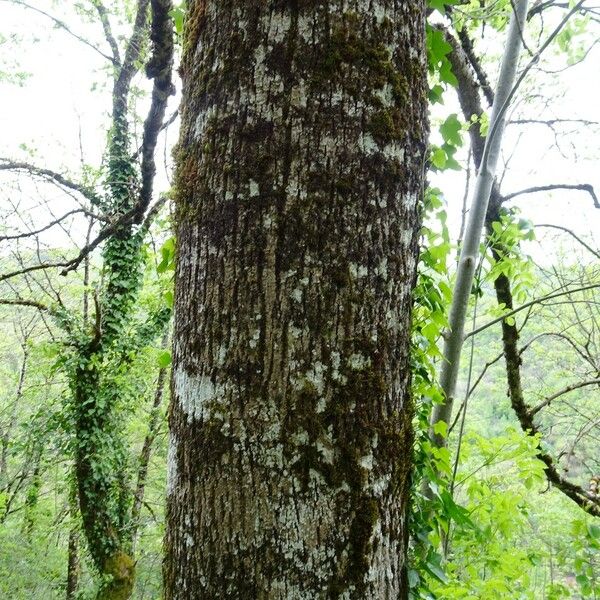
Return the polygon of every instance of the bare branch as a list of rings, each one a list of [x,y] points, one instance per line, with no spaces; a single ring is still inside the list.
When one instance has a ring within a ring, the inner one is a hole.
[[[120,65],[121,61],[118,45],[112,33],[112,29],[110,23],[107,10],[101,0],[91,0],[98,13],[103,27],[106,39],[111,49],[114,61],[113,61],[116,65]]]
[[[142,225],[143,231],[148,231],[154,219],[162,208],[166,203],[168,199],[167,195],[162,195],[159,199],[151,208],[146,216]]]
[[[542,402],[535,407],[529,410],[529,413],[532,417],[545,407],[551,404],[551,402],[563,395],[580,388],[592,385],[600,384],[600,379],[594,379],[576,383],[568,386],[548,397]]]
[[[75,270],[84,259],[102,242],[114,233],[123,225],[132,221],[137,211],[137,206],[122,215],[108,226],[101,230],[95,239],[81,249],[79,253],[75,258],[68,260],[51,263],[41,263],[0,275],[0,282],[25,274],[40,270],[55,268],[63,268],[61,275],[66,275],[71,271]]]
[[[50,14],[21,0],[0,0],[3,2],[9,2],[12,4],[18,5],[42,15],[53,21],[56,26],[63,30],[71,36],[95,51],[105,59],[115,64],[114,58],[106,54],[90,42],[70,29],[67,24]]]
[[[541,119],[517,119],[508,121],[507,125],[525,125],[534,124],[552,127],[558,124],[578,124],[586,126],[596,126],[600,125],[600,122],[584,119],[570,119],[557,118],[553,119],[549,119],[545,120]]]
[[[574,232],[569,229],[565,227],[552,224],[536,224],[535,227],[551,228],[563,231],[567,233],[571,236],[585,248],[591,253],[600,259],[600,252],[595,250],[588,244],[578,236]]]
[[[141,167],[142,183],[135,221],[139,223],[151,201],[156,168],[154,155],[159,133],[162,127],[169,96],[175,92],[172,81],[173,56],[174,52],[173,31],[173,24],[170,14],[172,7],[172,0],[151,0],[152,16],[152,24],[150,37],[153,43],[153,55],[146,68],[147,76],[154,79],[151,106],[145,121],[142,148],[142,160]]]
[[[561,189],[568,190],[583,191],[589,194],[592,198],[595,208],[600,208],[600,203],[592,185],[588,184],[550,184],[552,185],[536,186],[505,195],[503,200],[509,200],[521,195],[548,191],[552,191]]]
[[[126,94],[128,93],[131,80],[137,71],[137,62],[144,44],[149,0],[138,0],[136,16],[133,27],[133,31],[126,48],[124,59],[117,83],[116,88],[117,95]]]
[[[39,234],[47,230],[60,223],[69,217],[73,215],[82,213],[91,216],[95,216],[84,209],[75,209],[68,212],[49,223],[43,227],[36,230],[18,234],[4,236],[0,236],[0,242],[4,241],[20,239],[34,236]]]
[[[88,186],[83,185],[73,181],[61,174],[55,171],[49,169],[38,167],[27,162],[13,161],[7,158],[0,157],[0,170],[17,172],[22,171],[29,173],[31,175],[49,180],[64,187],[75,191],[79,193],[89,200],[93,205],[98,205],[100,200],[97,194]]]
[[[61,266],[65,267],[61,273],[63,276],[76,269],[79,265],[98,245],[120,229],[123,225],[131,222],[135,216],[137,211],[137,204],[135,207],[122,215],[110,225],[101,230],[94,240],[81,249],[77,257],[60,265],[53,265],[56,266]]]
[[[501,322],[525,309],[537,304],[541,304],[549,300],[592,289],[600,288],[600,284],[593,284],[573,289],[554,292],[546,296],[538,298],[528,302],[481,326],[473,330],[465,335],[463,339],[467,339],[472,336],[477,334],[495,324]]]
[[[179,116],[179,111],[177,108],[173,113],[160,127],[159,133],[163,131],[173,124]],[[137,159],[144,149],[141,145],[132,156],[133,159]]]
[[[476,55],[474,49],[473,44],[465,27],[458,32],[458,35],[461,45],[466,57],[476,73],[479,84],[490,106],[493,104],[494,98],[494,93],[486,74],[481,65],[480,61]]]
[[[23,275],[37,271],[45,269],[57,268],[64,267],[68,267],[71,263],[71,261],[60,261],[62,262],[46,263],[42,263],[27,267],[22,268],[11,272],[5,273],[0,275],[0,282],[8,280],[17,276]]]
[[[31,307],[35,308],[41,311],[48,311],[49,309],[46,305],[32,300],[18,299],[8,299],[0,298],[0,305],[22,306]]]

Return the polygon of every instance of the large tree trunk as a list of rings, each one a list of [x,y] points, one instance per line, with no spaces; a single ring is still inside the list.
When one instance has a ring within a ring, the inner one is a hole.
[[[176,314],[172,393],[165,573],[166,599],[228,598],[267,599],[362,598],[404,598],[407,533],[406,514],[412,447],[408,362],[411,292],[414,283],[427,131],[424,2],[411,0],[234,2],[196,0],[189,3],[184,43],[182,129],[178,152]]]

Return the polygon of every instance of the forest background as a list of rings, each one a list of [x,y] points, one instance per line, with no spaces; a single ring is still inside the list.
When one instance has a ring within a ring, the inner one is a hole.
[[[486,136],[486,114],[467,119],[457,96],[462,83],[454,61],[462,48],[485,112],[496,80],[512,2],[499,0],[491,2],[430,2],[431,157],[414,328],[415,395],[418,403],[414,519],[410,579],[415,597],[464,598],[597,598],[600,593],[600,525],[598,521],[600,368],[600,277],[598,177],[598,10],[591,2],[536,2],[529,10],[521,69],[566,16],[570,16],[519,89],[510,107],[498,178],[505,200],[498,222],[483,243],[468,318],[470,334],[465,345],[448,449],[431,447],[427,434],[428,415],[438,395],[436,381],[456,262],[474,179],[473,133]],[[0,596],[10,598],[94,598],[100,585],[94,550],[87,544],[74,489],[73,465],[78,453],[77,418],[70,400],[80,332],[68,324],[75,311],[92,330],[111,276],[102,240],[82,257],[80,252],[116,222],[104,219],[98,207],[115,156],[114,143],[114,47],[125,47],[137,20],[137,2],[30,3],[2,0],[0,86],[1,109],[0,306]],[[156,172],[145,215],[135,223],[145,232],[133,250],[144,277],[126,284],[122,304],[129,312],[125,329],[117,310],[114,326],[127,359],[126,371],[115,371],[107,389],[119,388],[119,401],[112,407],[120,448],[107,467],[124,475],[125,503],[116,510],[127,523],[126,545],[137,562],[134,598],[160,598],[167,439],[169,317],[175,244],[170,231],[171,150],[177,135],[177,98],[174,94],[156,132]],[[143,67],[153,55],[147,39],[133,61],[128,115],[129,155],[144,173],[152,88]],[[532,436],[507,381],[501,325],[516,326],[519,335],[518,360],[526,409],[536,421]],[[513,315],[497,299],[497,279],[508,278],[515,307],[526,307]],[[539,453],[551,457],[560,480],[550,483]],[[178,37],[186,9],[181,5],[171,12]],[[430,491],[422,491],[421,478],[429,479]],[[118,206],[116,220],[129,209]],[[110,370],[112,355],[101,368]]]

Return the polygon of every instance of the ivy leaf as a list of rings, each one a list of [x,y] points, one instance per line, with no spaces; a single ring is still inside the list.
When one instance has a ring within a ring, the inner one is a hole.
[[[439,69],[440,80],[451,85],[454,87],[458,87],[458,81],[456,77],[452,71],[450,62],[446,59],[444,59]]]
[[[589,580],[585,574],[581,573],[576,576],[576,581],[580,587],[584,590],[588,588],[590,583]]]
[[[165,292],[163,296],[165,303],[166,304],[168,308],[173,308],[174,302],[174,296],[173,292],[170,290],[166,292]]]
[[[434,68],[452,51],[452,46],[445,40],[442,32],[435,28],[428,27],[426,36],[428,53],[429,54],[430,68]]]
[[[175,237],[170,237],[172,238],[167,239],[161,248],[161,261],[157,267],[157,273],[163,273],[169,270],[174,270],[175,266]]]
[[[596,540],[600,540],[600,526],[599,526],[595,524],[588,524],[587,527],[590,537]]]
[[[178,35],[182,35],[183,31],[183,27],[185,15],[185,3],[182,3],[181,5],[172,9],[169,13],[174,22],[175,30]]]
[[[428,6],[433,9],[438,11],[443,14],[445,13],[445,7],[448,5],[453,5],[457,4],[460,0],[428,0]]]
[[[429,91],[429,101],[433,104],[438,103],[442,103],[442,98],[444,89],[440,84],[435,84]]]

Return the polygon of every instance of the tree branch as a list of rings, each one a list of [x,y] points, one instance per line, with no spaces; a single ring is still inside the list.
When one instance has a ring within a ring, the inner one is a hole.
[[[145,121],[142,148],[142,160],[141,167],[142,183],[135,222],[140,223],[151,201],[156,168],[154,155],[158,137],[163,123],[169,96],[175,92],[172,81],[173,56],[174,52],[173,31],[173,24],[170,14],[172,7],[172,0],[151,0],[152,18],[151,32],[150,37],[153,44],[153,54],[146,68],[147,76],[154,79],[151,106]]]
[[[114,58],[104,53],[89,41],[72,31],[64,22],[50,14],[21,0],[0,0],[3,2],[9,2],[13,4],[18,5],[38,13],[53,21],[57,27],[63,30],[71,36],[95,51],[105,59],[116,65]]]
[[[600,379],[594,379],[581,382],[567,386],[561,390],[552,395],[548,397],[542,402],[535,407],[529,410],[530,417],[532,417],[545,407],[551,404],[551,402],[559,397],[572,391],[577,389],[591,385],[600,384]]]
[[[538,119],[517,119],[508,121],[507,124],[523,125],[532,124],[542,125],[550,127],[557,124],[565,124],[570,123],[588,126],[596,126],[600,125],[600,122],[584,119],[570,119],[557,118],[548,120]]]
[[[592,185],[588,184],[549,184],[551,185],[537,186],[524,189],[504,196],[504,200],[509,200],[521,195],[533,193],[536,193],[561,189],[568,190],[573,190],[587,192],[592,198],[595,208],[600,208],[600,203]]]
[[[125,54],[121,70],[118,77],[117,88],[127,93],[129,89],[130,82],[137,70],[136,64],[139,58],[144,42],[145,33],[149,0],[138,0],[137,6],[137,10],[134,22],[133,31],[126,48]]]
[[[591,253],[600,259],[600,252],[595,250],[588,244],[578,236],[574,232],[569,229],[565,227],[552,224],[535,224],[535,227],[551,228],[563,231],[567,233],[571,236],[585,248]]]
[[[34,176],[47,179],[59,185],[77,192],[86,198],[94,205],[99,205],[100,201],[99,197],[90,187],[80,184],[69,179],[63,175],[55,171],[49,169],[38,167],[27,162],[13,161],[11,159],[0,157],[0,171],[4,170],[17,172],[24,171]]]
[[[32,300],[18,299],[8,299],[0,298],[0,305],[22,306],[31,307],[35,308],[41,311],[48,311],[49,309],[46,305]]]
[[[98,13],[103,27],[106,39],[111,49],[115,65],[120,65],[121,61],[118,45],[113,35],[107,11],[101,0],[91,0]]]
[[[94,217],[93,213],[88,212],[84,209],[74,209],[57,218],[46,225],[36,230],[24,233],[16,234],[12,235],[0,236],[0,242],[4,241],[21,239],[34,236],[46,231],[56,225],[59,224],[70,216],[82,213],[91,217]]]
[[[463,50],[469,62],[473,68],[477,76],[477,78],[488,104],[491,106],[494,101],[494,93],[486,74],[482,67],[479,59],[475,53],[473,44],[465,27],[458,32],[458,36]]]
[[[512,310],[497,318],[492,320],[485,324],[473,330],[465,335],[463,339],[467,339],[472,336],[477,334],[495,324],[504,321],[508,318],[534,305],[543,303],[549,300],[592,289],[600,288],[600,284],[593,284],[579,288],[558,292],[554,292],[546,296],[532,300]]]

